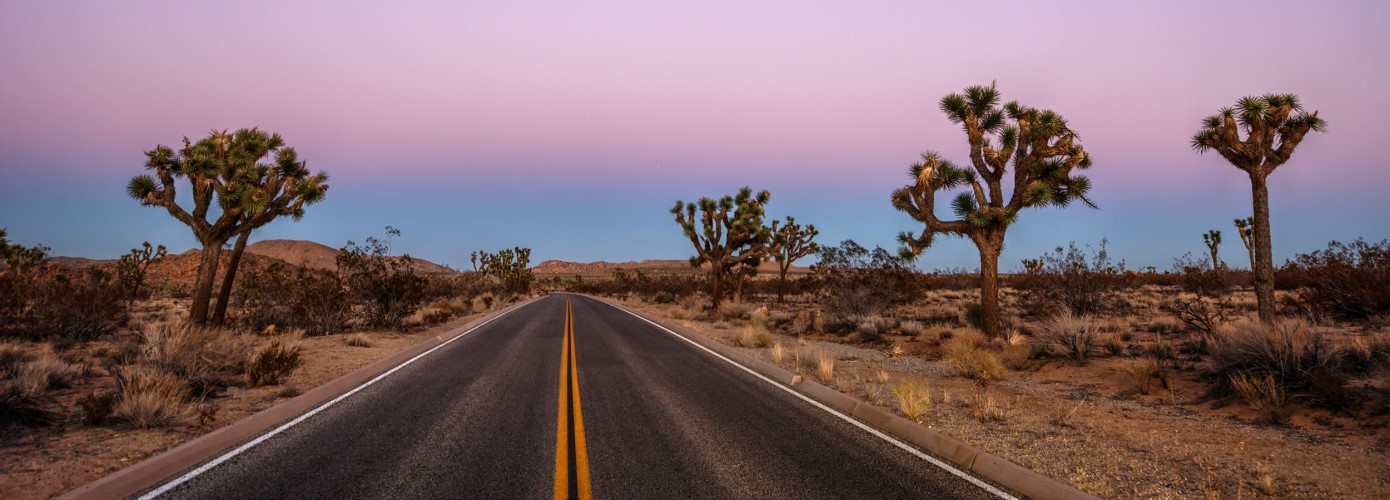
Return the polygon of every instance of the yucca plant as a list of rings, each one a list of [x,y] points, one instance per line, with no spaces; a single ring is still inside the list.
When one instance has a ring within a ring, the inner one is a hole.
[[[764,189],[755,195],[751,189],[745,186],[734,196],[725,196],[717,200],[702,197],[698,202],[687,204],[678,200],[670,211],[688,239],[696,249],[697,255],[690,258],[691,266],[698,268],[703,264],[709,264],[712,310],[717,311],[725,293],[725,281],[730,278],[735,268],[750,260],[758,261],[767,258],[771,237],[771,229],[763,225],[764,207],[770,199],[770,193]]]
[[[919,236],[907,231],[899,234],[903,259],[913,259],[930,246],[935,235],[943,234],[968,238],[978,247],[981,260],[981,296],[983,329],[992,339],[1000,335],[1000,316],[998,258],[1004,244],[1006,232],[1024,208],[1050,206],[1066,207],[1077,200],[1093,208],[1097,207],[1086,195],[1091,185],[1089,179],[1073,172],[1091,167],[1092,158],[1077,141],[1077,135],[1062,116],[1051,110],[1040,110],[1012,102],[1000,106],[1000,92],[993,85],[968,87],[963,94],[951,94],[941,99],[940,108],[952,123],[961,124],[969,144],[971,167],[959,167],[933,151],[923,152],[921,162],[910,166],[909,175],[913,182],[892,193],[893,206],[926,226]],[[968,191],[957,194],[951,203],[956,220],[940,220],[935,213],[935,198],[938,191],[947,191],[964,186]],[[1006,191],[1003,180],[1012,168],[1012,194]]]
[[[786,280],[786,275],[792,263],[799,259],[815,254],[819,251],[819,245],[812,240],[819,234],[814,225],[810,225],[803,227],[796,223],[792,216],[787,216],[784,224],[779,227],[779,221],[774,221],[771,228],[772,238],[771,251],[774,259],[779,265],[778,297],[776,302],[781,303],[784,299]]]
[[[127,186],[127,193],[143,205],[164,207],[172,216],[192,229],[195,237],[203,247],[188,321],[199,323],[207,322],[209,304],[223,246],[233,237],[239,238],[224,284],[218,309],[223,314],[240,254],[251,231],[281,216],[289,216],[298,221],[304,214],[304,206],[322,201],[328,188],[326,173],[311,174],[294,149],[286,146],[279,135],[252,128],[229,133],[225,130],[214,130],[205,138],[193,143],[185,136],[180,151],[161,144],[146,152],[146,168],[153,171],[154,175],[141,175],[132,179]],[[190,186],[193,204],[191,211],[179,205],[176,199],[176,181],[186,178]],[[215,200],[218,209],[215,221],[207,218]],[[272,164],[257,163],[268,156],[274,157]]]
[[[1268,323],[1274,319],[1274,280],[1267,180],[1277,167],[1287,162],[1296,148],[1310,132],[1325,132],[1327,123],[1315,111],[1307,113],[1295,94],[1270,94],[1262,96],[1249,96],[1239,99],[1235,107],[1227,107],[1203,120],[1201,129],[1193,135],[1190,145],[1200,153],[1214,150],[1230,163],[1245,172],[1251,180],[1254,214],[1251,227],[1254,253],[1253,272],[1260,320]],[[1246,138],[1240,137],[1242,130]]]

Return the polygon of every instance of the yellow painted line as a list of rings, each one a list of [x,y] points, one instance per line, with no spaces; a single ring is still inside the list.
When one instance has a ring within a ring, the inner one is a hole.
[[[569,471],[568,466],[568,413],[567,408],[569,388],[566,383],[569,370],[570,355],[568,351],[569,347],[569,305],[567,299],[566,308],[566,315],[559,382],[559,398],[557,423],[557,435],[555,461],[554,499],[559,500],[568,500]]]
[[[570,367],[572,371],[572,378],[575,437],[576,469],[579,499],[584,500],[591,500],[589,470],[581,405],[576,354],[575,335],[572,313],[567,315],[569,338]],[[569,309],[569,303],[567,299],[567,313]]]

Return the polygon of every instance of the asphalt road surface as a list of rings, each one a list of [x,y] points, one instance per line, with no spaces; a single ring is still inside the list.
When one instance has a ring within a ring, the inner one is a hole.
[[[163,493],[162,498],[639,498],[993,498],[988,492],[725,362],[624,311],[583,296],[555,294],[508,313],[319,413]]]

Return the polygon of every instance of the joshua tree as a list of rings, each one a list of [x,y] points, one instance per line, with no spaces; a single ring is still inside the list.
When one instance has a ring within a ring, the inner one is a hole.
[[[1202,121],[1202,128],[1192,137],[1191,144],[1200,154],[1214,149],[1230,163],[1245,172],[1251,180],[1254,212],[1252,231],[1255,258],[1252,266],[1260,319],[1265,322],[1272,322],[1274,314],[1273,292],[1274,282],[1267,177],[1279,166],[1287,162],[1295,149],[1309,132],[1326,132],[1326,122],[1317,116],[1317,112],[1307,113],[1302,107],[1297,96],[1292,94],[1270,94],[1263,96],[1248,96],[1240,99],[1235,108],[1227,107]],[[1239,137],[1242,129],[1247,137],[1243,140]]]
[[[532,249],[520,247],[515,247],[511,249],[503,249],[496,253],[489,253],[485,251],[479,251],[471,253],[471,259],[474,263],[475,271],[487,276],[496,277],[506,291],[525,293],[530,290],[530,283],[534,280],[534,276],[529,267],[529,257]]]
[[[1210,254],[1212,263],[1212,269],[1216,270],[1223,267],[1218,257],[1219,246],[1222,242],[1221,237],[1221,232],[1218,230],[1210,230],[1202,235],[1205,244],[1208,248]]]
[[[167,248],[163,245],[154,248],[149,242],[143,242],[142,248],[134,248],[127,254],[121,256],[117,264],[117,279],[122,289],[127,295],[127,300],[132,302],[139,298],[149,267],[167,255]]]
[[[801,226],[797,224],[792,216],[786,216],[785,224],[779,227],[779,221],[773,221],[771,231],[772,235],[771,252],[779,267],[778,297],[776,302],[781,303],[784,299],[786,280],[786,275],[791,265],[797,260],[814,254],[819,251],[819,245],[812,240],[819,234],[814,225]]]
[[[755,196],[749,187],[742,187],[735,197],[725,196],[718,200],[703,197],[696,203],[687,204],[678,200],[670,211],[697,251],[697,255],[690,258],[691,265],[697,268],[706,263],[710,264],[712,310],[717,311],[724,294],[724,283],[734,268],[750,258],[761,259],[771,241],[771,230],[763,225],[764,207],[771,197],[767,190],[759,191]],[[701,212],[698,219],[696,214],[697,208]]]
[[[234,236],[240,236],[281,216],[287,215],[298,221],[304,214],[304,207],[322,200],[327,189],[325,173],[311,174],[293,148],[285,147],[282,137],[252,128],[229,133],[215,130],[195,143],[185,137],[179,152],[163,144],[146,152],[146,168],[154,171],[154,176],[141,175],[130,180],[127,193],[144,205],[164,207],[173,217],[189,226],[203,247],[188,321],[201,324],[208,320],[208,310],[223,245]],[[176,180],[186,178],[191,186],[192,210],[187,210],[176,202]],[[216,220],[207,220],[215,199],[219,211]],[[274,163],[258,164],[258,160],[273,154]]]
[[[1249,255],[1249,260],[1252,271],[1255,264],[1255,253],[1253,243],[1253,217],[1242,219],[1235,219],[1234,224],[1238,230],[1238,234]]]
[[[1077,200],[1095,209],[1096,205],[1085,196],[1090,187],[1089,179],[1072,171],[1090,167],[1092,161],[1063,117],[1050,110],[1040,110],[1012,102],[999,106],[999,93],[993,85],[968,87],[963,94],[951,94],[941,99],[940,108],[951,122],[961,124],[968,141],[972,168],[961,168],[930,151],[921,154],[922,162],[912,165],[908,173],[913,182],[892,193],[893,206],[926,225],[920,237],[907,232],[899,234],[904,259],[914,258],[931,245],[936,233],[969,238],[978,248],[981,259],[981,297],[983,329],[991,338],[1000,336],[998,258],[1004,244],[1006,231],[1024,208],[1050,205],[1064,207]],[[970,190],[957,195],[950,204],[958,220],[942,221],[934,213],[936,192],[965,186]],[[1006,194],[1002,180],[1012,166],[1012,194]]]

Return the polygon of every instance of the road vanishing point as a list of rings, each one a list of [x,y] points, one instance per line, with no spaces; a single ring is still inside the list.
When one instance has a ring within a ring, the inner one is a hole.
[[[998,491],[933,464],[907,445],[889,441],[642,318],[601,301],[578,295],[554,294],[515,309],[305,415],[145,494],[162,498],[734,498],[738,499],[807,498],[997,498]]]

